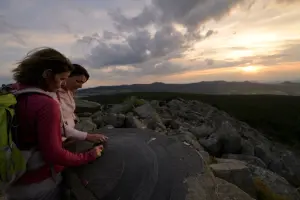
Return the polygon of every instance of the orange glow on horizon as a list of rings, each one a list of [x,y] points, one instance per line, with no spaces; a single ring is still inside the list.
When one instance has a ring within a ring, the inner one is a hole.
[[[256,73],[260,71],[262,69],[260,67],[256,66],[245,66],[247,67],[242,67],[240,68],[243,72],[248,73]]]
[[[84,83],[84,88],[90,87],[103,86],[115,85],[130,84],[135,84],[144,83],[146,84],[155,82],[174,83],[186,83],[204,81],[229,80],[225,77],[230,76],[237,78],[237,81],[248,80],[263,80],[271,74],[282,74],[286,73],[286,77],[292,74],[300,74],[300,62],[290,62],[288,63],[283,63],[279,65],[269,66],[253,66],[237,67],[237,66],[221,68],[193,70],[171,75],[165,76],[146,75],[141,77],[136,77],[130,81],[125,83],[121,80],[104,80],[90,79],[85,85]],[[256,69],[258,73],[253,73]]]

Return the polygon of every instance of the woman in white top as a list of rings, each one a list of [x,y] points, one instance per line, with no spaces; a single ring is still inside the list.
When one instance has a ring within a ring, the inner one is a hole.
[[[102,134],[90,134],[86,132],[80,131],[75,129],[75,125],[76,117],[74,113],[75,111],[76,105],[74,99],[74,93],[77,89],[81,88],[84,83],[89,79],[89,75],[86,69],[82,67],[83,66],[77,64],[73,64],[74,68],[69,77],[65,83],[56,93],[56,94],[61,106],[63,118],[65,125],[65,133],[67,138],[73,138],[81,140],[87,140],[93,142],[103,142],[107,140],[108,138]]]

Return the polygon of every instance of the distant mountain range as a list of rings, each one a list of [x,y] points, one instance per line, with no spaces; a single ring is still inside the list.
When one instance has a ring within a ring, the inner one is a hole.
[[[134,84],[130,85],[108,86],[102,86],[91,88],[78,90],[77,96],[105,95],[120,93],[133,92],[177,92],[181,93],[214,94],[225,94],[223,95],[238,94],[251,95],[260,94],[283,95],[300,95],[300,82],[291,82],[287,81],[280,83],[261,83],[245,81],[246,82],[237,82],[215,81],[204,81],[206,82],[201,82],[185,84],[168,84],[160,82],[156,82],[151,84]]]

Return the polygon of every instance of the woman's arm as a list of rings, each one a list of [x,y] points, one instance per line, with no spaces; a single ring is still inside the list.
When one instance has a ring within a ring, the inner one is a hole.
[[[65,128],[64,127],[65,131],[65,135],[68,139],[69,137],[74,138],[80,140],[86,140],[87,134],[89,133],[81,131],[80,131],[65,124],[64,126]]]
[[[70,166],[76,166],[80,165],[85,164],[96,159],[97,157],[97,153],[95,149],[92,149],[91,151],[83,153],[73,153],[66,150],[62,147],[62,142],[60,120],[60,111],[59,106],[57,102],[50,98],[44,99],[43,100],[45,104],[38,112],[37,128],[38,136],[38,145],[44,158],[46,163],[55,165]]]

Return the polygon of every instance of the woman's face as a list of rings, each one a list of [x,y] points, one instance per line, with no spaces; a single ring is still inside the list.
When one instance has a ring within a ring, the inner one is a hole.
[[[83,75],[76,75],[78,76],[73,76],[68,78],[66,81],[66,88],[69,90],[74,91],[80,88],[82,88],[82,86],[87,80],[87,78]]]
[[[47,90],[50,92],[56,92],[60,87],[61,89],[61,85],[65,84],[65,82],[68,78],[70,74],[70,72],[65,72],[57,74],[53,74],[54,73],[50,72],[51,74],[47,75],[47,77],[45,77],[46,82],[47,86]]]

